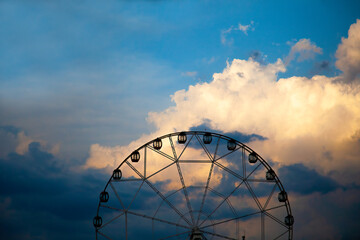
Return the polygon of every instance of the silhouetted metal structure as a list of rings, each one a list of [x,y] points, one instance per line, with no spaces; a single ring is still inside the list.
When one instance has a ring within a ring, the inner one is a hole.
[[[178,138],[178,142],[179,144],[183,144],[186,143],[187,139],[186,133],[185,132],[181,132],[180,134],[179,132]]]
[[[104,190],[100,194],[97,213],[93,220],[97,239],[174,239],[197,240],[224,239],[245,239],[245,236],[240,236],[240,232],[246,232],[247,239],[292,239],[294,222],[287,194],[276,173],[261,156],[244,144],[232,138],[220,134],[200,131],[187,131],[168,134],[150,141],[137,149],[124,159],[114,171]]]

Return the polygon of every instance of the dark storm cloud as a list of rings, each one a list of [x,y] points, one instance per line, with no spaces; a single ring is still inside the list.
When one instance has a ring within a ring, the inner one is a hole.
[[[248,143],[254,141],[263,141],[267,140],[267,138],[263,136],[256,134],[246,134],[239,132],[235,131],[235,132],[226,133],[226,136],[228,136],[243,143]]]
[[[70,169],[75,166],[67,166],[59,159],[52,154],[43,150],[38,142],[29,143],[27,154],[21,155],[13,152],[0,160],[0,183],[2,187],[0,193],[0,209],[2,213],[0,220],[0,231],[3,239],[90,239],[94,237],[94,231],[91,220],[96,213],[99,195],[110,175],[94,169],[75,172]],[[357,220],[349,226],[341,222],[347,222],[347,217],[355,218],[359,211],[356,197],[359,191],[357,187],[341,187],[331,179],[300,164],[296,164],[279,168],[278,174],[287,190],[292,201],[292,206],[297,222],[304,222],[300,226],[305,226],[312,212],[302,213],[310,210],[308,205],[315,204],[312,208],[323,214],[324,218],[333,219],[330,223],[340,227],[342,236],[352,238],[357,237],[357,233],[349,234],[344,233],[358,224]],[[142,191],[137,197],[145,201],[135,201],[132,207],[133,210],[146,211],[153,209],[153,203],[160,199],[150,191]],[[216,189],[225,193],[231,191],[230,187],[234,182],[230,175],[225,175]],[[209,205],[203,209],[209,211],[219,200],[216,194],[209,193]],[[225,204],[213,217],[219,219],[228,214],[229,207]],[[238,215],[256,211],[256,209],[248,208],[239,209]],[[233,133],[232,137],[241,140],[245,134]],[[160,189],[164,188],[168,182],[160,182],[155,185]],[[267,192],[260,187],[256,193],[261,196]],[[129,192],[135,192],[137,189],[125,189]],[[306,229],[301,229],[306,237]],[[337,209],[333,213],[328,209]],[[340,195],[344,202],[338,200]],[[12,133],[7,135],[9,137],[14,136]],[[343,206],[341,212],[338,206]],[[335,220],[335,215],[340,217]],[[173,203],[177,204],[176,198]],[[124,200],[129,202],[130,198]],[[298,198],[303,200],[297,202]]]
[[[302,164],[293,164],[295,165],[284,166],[280,168],[276,173],[285,187],[286,191],[296,193],[302,195],[308,195],[314,193],[326,194],[330,192],[336,191],[338,189],[350,189],[355,187],[353,186],[342,186],[328,176],[322,176],[316,171],[308,168]],[[225,192],[227,191],[230,192],[233,188],[236,181],[228,176],[224,175],[220,183],[218,188]],[[269,195],[269,185],[266,183],[258,183],[255,192],[257,197],[261,197]],[[247,196],[252,196],[247,192],[235,192],[235,195],[239,194]],[[264,178],[265,176],[265,170],[264,168]]]
[[[18,134],[20,130],[18,128],[11,126],[0,126],[0,158],[3,157],[4,157],[14,149],[17,145],[17,134]]]
[[[41,149],[40,143],[36,142],[29,143],[27,154],[22,155],[12,152],[5,157],[0,159],[0,183],[1,187],[0,196],[0,207],[2,214],[0,218],[0,225],[1,237],[6,239],[87,239],[93,235],[93,227],[91,223],[92,218],[96,213],[96,208],[98,201],[98,196],[106,181],[108,176],[99,171],[91,170],[76,173],[51,154]],[[15,128],[8,128],[14,130]]]
[[[360,213],[360,188],[349,186],[345,189],[338,189],[324,194],[316,192],[312,194],[304,196],[300,196],[295,194],[290,194],[289,196],[293,213],[295,219],[296,235],[298,239],[313,239],[313,236],[322,236],[321,239],[360,239],[359,222],[358,217]]]
[[[14,135],[18,134],[21,130],[19,128],[12,126],[0,126],[0,132],[6,132],[10,133]]]
[[[236,131],[232,132],[225,132],[227,133],[218,130],[214,130],[210,127],[210,123],[205,121],[205,123],[201,124],[201,125],[190,128],[190,131],[206,131],[213,132],[217,133],[224,134],[227,136],[243,143],[248,143],[254,141],[262,141],[267,140],[267,138],[263,136],[256,134],[246,134],[239,132]]]
[[[324,194],[333,191],[339,187],[339,184],[329,177],[320,175],[319,173],[312,169],[308,168],[302,164],[295,164],[291,165],[282,167],[278,170],[278,174],[287,190],[301,194],[310,194],[316,192],[322,193]]]

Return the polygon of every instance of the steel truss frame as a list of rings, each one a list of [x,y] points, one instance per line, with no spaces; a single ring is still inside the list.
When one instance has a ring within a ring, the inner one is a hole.
[[[293,239],[293,226],[287,226],[283,219],[279,219],[271,214],[271,210],[282,208],[288,215],[292,216],[289,199],[275,207],[268,208],[268,205],[276,190],[285,191],[283,186],[278,176],[274,173],[274,180],[256,179],[250,177],[262,166],[268,170],[272,169],[268,163],[257,153],[258,161],[252,171],[248,172],[246,168],[246,154],[255,153],[252,149],[246,145],[230,137],[216,133],[200,131],[188,131],[184,132],[189,138],[186,142],[182,151],[178,155],[172,137],[177,137],[181,132],[175,132],[158,138],[162,140],[165,139],[169,140],[173,156],[156,149],[152,146],[153,140],[148,142],[135,150],[137,151],[144,150],[144,157],[143,155],[144,167],[142,170],[137,169],[131,162],[131,154],[121,162],[117,169],[121,169],[124,163],[134,171],[139,179],[124,179],[116,180],[111,177],[105,186],[104,191],[110,186],[122,208],[110,206],[103,202],[99,201],[97,212],[98,217],[102,208],[111,210],[118,213],[114,217],[95,229],[97,240],[100,236],[106,239],[113,239],[108,236],[102,230],[121,217],[125,216],[125,239],[128,240],[128,215],[144,218],[152,221],[153,230],[154,232],[154,223],[159,222],[185,229],[187,231],[176,232],[159,239],[178,239],[175,237],[189,236],[195,228],[203,233],[218,239],[227,239],[236,240],[240,239],[239,220],[256,215],[261,218],[261,240],[268,239],[265,235],[265,216],[273,220],[277,223],[287,229],[273,239],[279,239],[285,235],[289,239]],[[132,205],[143,185],[150,187],[162,200],[153,216],[139,213],[130,209]],[[210,169],[205,186],[186,186],[183,174],[181,167],[181,163],[193,163],[210,164]],[[152,177],[159,173],[172,166],[176,166],[181,184],[181,188],[174,191],[165,196],[151,181]],[[245,185],[259,210],[245,214],[239,215],[231,203],[230,198],[238,188]],[[238,184],[228,195],[224,195],[209,186],[212,178],[215,166],[240,180]],[[124,205],[119,194],[114,186],[118,182],[130,182],[133,181],[139,181],[140,185],[129,205]],[[182,160],[181,157],[192,141],[196,141],[201,147],[208,157],[208,161],[200,160]],[[151,163],[147,156],[147,151],[152,151],[170,160],[169,164],[147,176],[147,165]],[[266,182],[274,182],[274,185],[265,203],[261,204],[257,196],[249,183],[253,182],[257,183]],[[221,164],[219,160],[226,158],[231,154],[240,151],[241,153],[242,175]],[[230,237],[223,234],[210,231],[209,229],[221,224],[233,221],[236,221],[236,238]],[[204,189],[201,199],[200,209],[195,212],[190,203],[188,191],[191,188],[195,188]],[[185,198],[186,204],[190,218],[185,216],[168,198],[179,192],[182,192]],[[169,221],[156,216],[159,210],[163,204],[167,205],[177,214],[179,218],[178,222]],[[209,191],[222,199],[218,205],[210,213],[202,211]],[[227,218],[220,221],[214,221],[213,216],[224,203],[231,209],[233,216],[227,216]],[[220,140],[232,141],[236,144],[236,148],[221,156],[218,155],[218,151]],[[213,138],[217,140],[214,153],[212,154],[202,140],[201,136],[210,133]],[[200,220],[201,215],[205,215],[205,219]]]

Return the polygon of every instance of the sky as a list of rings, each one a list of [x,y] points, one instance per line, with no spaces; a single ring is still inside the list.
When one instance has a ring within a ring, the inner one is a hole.
[[[360,207],[360,4],[356,1],[221,1],[135,0],[83,1],[1,0],[0,5],[0,167],[1,174],[0,207],[0,236],[7,239],[94,239],[92,220],[97,208],[98,197],[115,168],[135,149],[154,138],[168,133],[193,129],[206,130],[233,136],[258,136],[239,140],[245,142],[272,165],[287,190],[295,219],[294,234],[295,239],[355,239],[360,237]]]

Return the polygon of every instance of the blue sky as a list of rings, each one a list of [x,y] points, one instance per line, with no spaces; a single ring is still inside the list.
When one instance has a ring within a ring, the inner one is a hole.
[[[53,196],[52,190],[57,189],[79,230],[75,239],[87,239],[93,229],[87,227],[96,208],[98,192],[107,181],[109,162],[96,162],[93,157],[120,147],[120,153],[129,154],[126,149],[140,145],[155,136],[174,130],[186,130],[198,127],[212,129],[219,132],[261,136],[265,141],[253,140],[252,146],[278,166],[299,200],[298,207],[306,212],[314,212],[313,216],[322,216],[327,211],[307,208],[305,203],[325,199],[332,210],[336,205],[332,200],[333,195],[347,193],[352,197],[345,209],[353,207],[355,213],[359,213],[359,144],[359,86],[360,60],[350,54],[360,51],[356,40],[359,33],[360,3],[356,1],[196,1],[159,0],[147,1],[14,1],[2,0],[0,5],[0,105],[1,173],[25,174],[40,188],[19,194],[13,189],[31,188],[23,181],[11,176],[1,178],[1,184],[7,185],[10,189],[1,190],[0,207],[8,216],[0,218],[8,227],[1,228],[1,235],[11,239],[56,239],[57,230],[41,222],[34,232],[28,223],[33,217],[48,216],[65,228],[70,228],[60,210],[49,205],[41,211],[31,203],[44,196]],[[306,174],[323,184],[314,188],[311,181],[307,190],[295,184],[289,174]],[[350,236],[344,226],[338,227],[336,222],[326,220],[326,227],[339,238],[359,236],[358,232]],[[71,198],[86,203],[79,212],[71,213]],[[235,79],[233,72],[246,77],[247,83]],[[199,100],[215,99],[206,103],[211,109],[200,106]],[[305,229],[306,216],[302,216],[299,229]],[[15,235],[8,229],[17,229],[16,221],[22,226]],[[59,180],[44,185],[36,184],[50,179]],[[234,104],[231,111],[222,105],[230,102]],[[246,120],[250,113],[257,115],[251,122]],[[27,204],[33,207],[34,211],[21,208]],[[35,169],[24,163],[31,160]],[[78,196],[82,188],[86,198]],[[298,239],[305,239],[310,235],[302,234]],[[354,26],[352,31],[353,37],[349,36],[350,26]],[[346,155],[346,160],[341,162],[340,155]],[[72,239],[66,233],[60,238]],[[360,227],[357,220],[352,226]],[[204,98],[197,98],[205,91]],[[235,123],[227,123],[231,118]]]
[[[311,61],[290,64],[285,74],[280,72],[280,76],[310,76],[315,73],[334,75],[337,71],[334,65],[336,47],[358,15],[357,7],[351,2],[321,1],[311,2],[299,1],[289,4],[282,1],[271,3],[264,1],[217,1],[111,1],[106,4],[95,1],[87,1],[83,3],[65,2],[48,3],[40,1],[23,2],[2,1],[1,6],[1,59],[1,95],[5,110],[9,105],[15,112],[1,118],[11,125],[11,121],[20,121],[24,126],[31,125],[26,130],[31,131],[38,119],[30,120],[26,108],[43,115],[44,111],[55,111],[62,118],[71,118],[65,126],[79,129],[77,124],[90,126],[95,130],[95,121],[100,122],[107,135],[115,129],[133,129],[126,137],[137,136],[151,129],[144,120],[149,111],[159,111],[170,105],[169,96],[177,90],[186,89],[189,85],[211,80],[213,73],[223,71],[227,61],[235,58],[246,59],[255,52],[260,54],[260,58],[266,54],[265,62],[273,62],[278,58],[286,58],[292,44],[302,38],[308,38],[323,49],[323,53]],[[240,31],[233,31],[226,35],[227,41],[233,44],[221,44],[221,32],[233,26],[250,24],[254,21],[247,35]],[[109,144],[115,142],[90,130],[79,142],[92,137],[94,141]],[[54,120],[42,122],[37,130],[47,127],[49,132],[53,132],[63,124]],[[110,113],[115,117],[111,120],[100,120],[100,115]],[[325,70],[316,68],[323,60],[329,63]],[[58,133],[53,133],[51,140],[55,143],[59,137]],[[74,112],[77,104],[83,113]],[[191,73],[197,72],[196,76],[187,76],[186,72]],[[119,137],[113,136],[115,141],[121,141]],[[23,123],[26,115],[28,124]],[[83,131],[76,134],[83,135]]]

